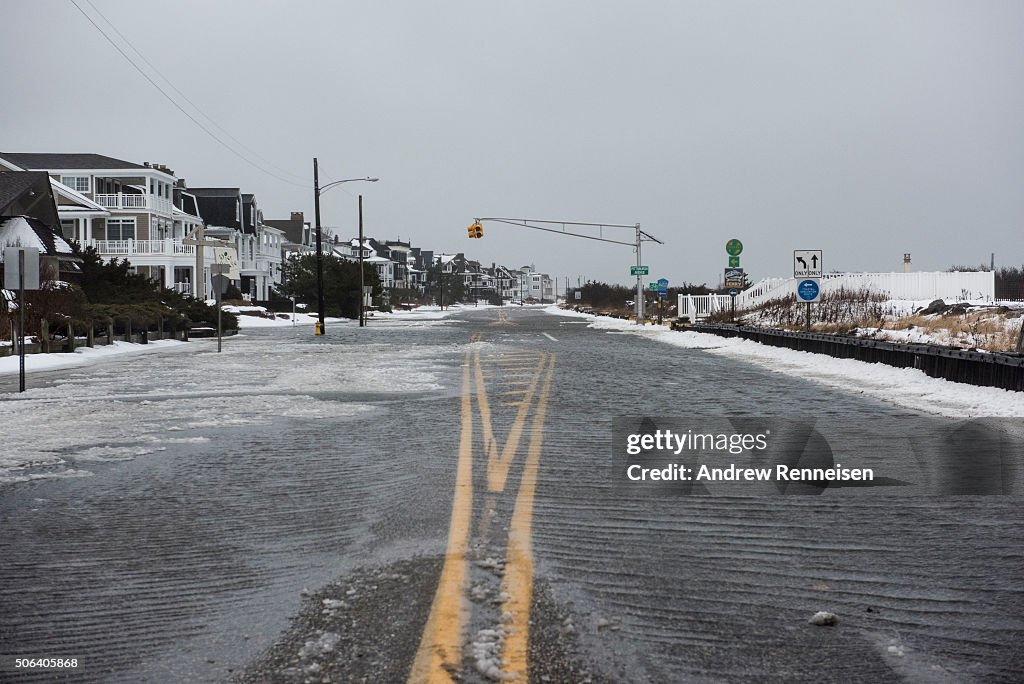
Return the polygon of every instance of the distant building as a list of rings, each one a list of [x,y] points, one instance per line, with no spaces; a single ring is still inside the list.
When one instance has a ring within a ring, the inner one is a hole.
[[[200,210],[207,221],[206,236],[221,239],[234,246],[238,253],[240,276],[240,289],[246,298],[263,301],[269,299],[271,291],[281,283],[282,250],[285,243],[285,234],[283,230],[265,223],[255,195],[241,192],[240,188],[226,187],[190,188],[197,198]]]

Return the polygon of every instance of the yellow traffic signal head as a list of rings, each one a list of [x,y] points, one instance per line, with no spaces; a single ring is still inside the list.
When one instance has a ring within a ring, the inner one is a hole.
[[[483,235],[483,226],[479,223],[475,223],[467,227],[468,238],[481,238]]]

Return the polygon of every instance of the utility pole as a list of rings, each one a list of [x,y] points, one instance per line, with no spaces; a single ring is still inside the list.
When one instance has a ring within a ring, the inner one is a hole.
[[[25,336],[24,327],[26,302],[25,301],[25,250],[23,249],[18,251],[18,299],[19,321],[19,392],[23,392],[26,390],[25,369]]]
[[[642,284],[642,277],[639,271],[642,264],[641,253],[641,244],[642,246],[640,224],[635,224],[636,236],[637,273],[636,280],[637,295],[636,296],[636,321],[637,325],[643,325],[644,321],[644,311],[645,295]]]
[[[322,231],[320,209],[320,193],[318,177],[318,162],[315,156],[313,160],[314,180],[315,209],[316,251],[317,283],[318,321],[317,335],[323,335],[325,331],[323,276]]]
[[[360,279],[359,302],[359,326],[364,328],[365,324],[364,301],[365,297],[364,290],[364,255],[363,242],[364,238],[363,227],[362,197],[361,193],[358,197],[358,201],[359,257],[359,273]]]

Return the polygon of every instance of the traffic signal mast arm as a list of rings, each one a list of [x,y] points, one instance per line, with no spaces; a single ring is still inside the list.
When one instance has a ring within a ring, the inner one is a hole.
[[[548,232],[575,237],[629,246],[635,249],[637,256],[637,267],[641,266],[641,251],[643,242],[648,241],[660,244],[664,243],[641,229],[639,223],[631,225],[548,220],[522,219],[499,217],[474,218],[474,225],[469,227],[478,226],[485,221],[491,221]],[[604,228],[626,228],[635,230],[635,240],[631,242],[606,238],[602,235]],[[642,325],[644,317],[644,294],[641,277],[637,268],[636,323]],[[598,228],[599,236],[588,235],[567,230],[566,226],[574,226]],[[557,226],[561,226],[561,230],[544,226]],[[482,236],[482,226],[479,233],[476,237]]]
[[[620,224],[586,223],[580,222],[545,220],[521,219],[494,217],[474,218],[474,225],[478,225],[485,221],[490,221],[502,223],[570,236],[607,242],[635,247],[636,243],[606,238],[602,235],[596,236],[566,231],[566,226],[579,226],[603,228],[627,228],[639,230],[639,224],[630,225]],[[530,224],[539,224],[558,225],[563,226],[561,230]],[[643,236],[649,240],[662,243],[646,233],[640,232]]]

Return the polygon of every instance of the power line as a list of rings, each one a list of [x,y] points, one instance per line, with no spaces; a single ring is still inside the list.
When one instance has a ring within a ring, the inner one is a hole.
[[[298,187],[308,188],[307,185],[296,183],[273,172],[256,163],[238,151],[218,136],[186,110],[172,97],[111,38],[75,0],[69,0],[79,11],[124,58],[176,108],[212,138],[233,154],[255,168],[285,183]]]
[[[236,138],[207,114],[154,65],[147,58],[130,39],[121,32],[102,12],[91,0],[85,0],[95,13],[105,21],[113,30],[142,60],[149,68],[159,76],[179,95],[218,130],[224,134],[240,147],[271,167],[290,177],[304,180],[304,177],[293,173],[274,164]]]

